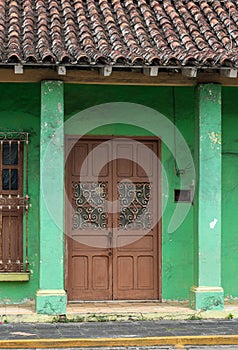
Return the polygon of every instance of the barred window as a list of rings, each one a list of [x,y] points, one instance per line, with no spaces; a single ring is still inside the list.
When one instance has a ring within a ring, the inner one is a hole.
[[[28,133],[21,132],[19,133],[0,133],[0,169],[1,173],[0,178],[0,261],[0,272],[22,272],[28,270],[28,199],[28,144],[29,140]]]

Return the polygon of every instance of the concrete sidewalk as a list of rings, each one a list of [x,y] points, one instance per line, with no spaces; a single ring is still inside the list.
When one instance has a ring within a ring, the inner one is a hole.
[[[238,318],[238,302],[231,301],[233,302],[226,301],[224,311],[196,311],[189,308],[188,302],[165,302],[161,303],[155,302],[120,302],[85,302],[68,304],[66,316],[67,320],[76,321],[94,321],[98,322],[107,321],[122,321],[133,320],[137,321],[142,320],[158,320],[165,319],[169,320],[190,319],[225,319]],[[18,323],[27,322],[50,322],[58,320],[61,317],[40,314],[36,314],[34,303],[28,304],[26,305],[0,305],[0,322]]]

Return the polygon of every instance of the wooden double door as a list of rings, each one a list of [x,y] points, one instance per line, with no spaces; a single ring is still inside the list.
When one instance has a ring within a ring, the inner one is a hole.
[[[134,140],[122,138],[111,139],[107,138],[82,138],[76,143],[74,137],[68,137],[67,141],[66,186],[66,285],[69,301],[94,300],[158,300],[160,296],[160,253],[159,194],[160,172],[158,160],[160,144],[158,140],[150,139],[140,139]]]

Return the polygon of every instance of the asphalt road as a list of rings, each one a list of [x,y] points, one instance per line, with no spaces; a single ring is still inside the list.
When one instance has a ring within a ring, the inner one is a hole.
[[[0,340],[29,339],[54,338],[100,338],[139,337],[169,336],[212,335],[238,335],[238,320],[206,320],[168,321],[162,320],[160,321],[137,321],[115,322],[90,322],[68,323],[22,323],[0,324]]]
[[[120,338],[127,337],[131,338],[138,337],[160,337],[200,335],[238,335],[238,320],[195,320],[169,321],[165,320],[157,321],[137,321],[115,322],[100,322],[58,323],[32,323],[0,324],[0,340],[11,340],[11,341],[28,339],[37,340],[44,338],[52,339],[73,338]],[[168,346],[132,347],[109,347],[71,348],[65,348],[65,350],[155,350],[174,350],[179,348]],[[184,346],[184,350],[238,350],[238,345],[230,345],[228,346]]]

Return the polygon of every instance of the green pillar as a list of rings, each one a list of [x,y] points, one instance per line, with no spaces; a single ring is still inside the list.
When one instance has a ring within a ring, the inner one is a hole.
[[[194,273],[195,277],[194,284],[190,291],[190,305],[193,309],[202,310],[219,310],[223,309],[224,299],[224,294],[221,285],[221,184],[221,117],[221,86],[214,84],[204,84],[197,87],[196,95],[197,101],[197,111],[195,127],[195,161],[197,181],[194,201],[195,225],[195,269]]]
[[[64,136],[63,127],[64,117],[63,82],[59,81],[43,81],[41,84],[41,129],[40,152],[40,256],[39,289],[36,294],[36,312],[46,314],[66,314],[66,294],[64,288],[64,236],[63,232],[64,212],[63,200],[64,192]],[[56,223],[48,208],[54,204],[58,217],[58,222]],[[55,203],[47,203],[45,193],[48,192]]]

